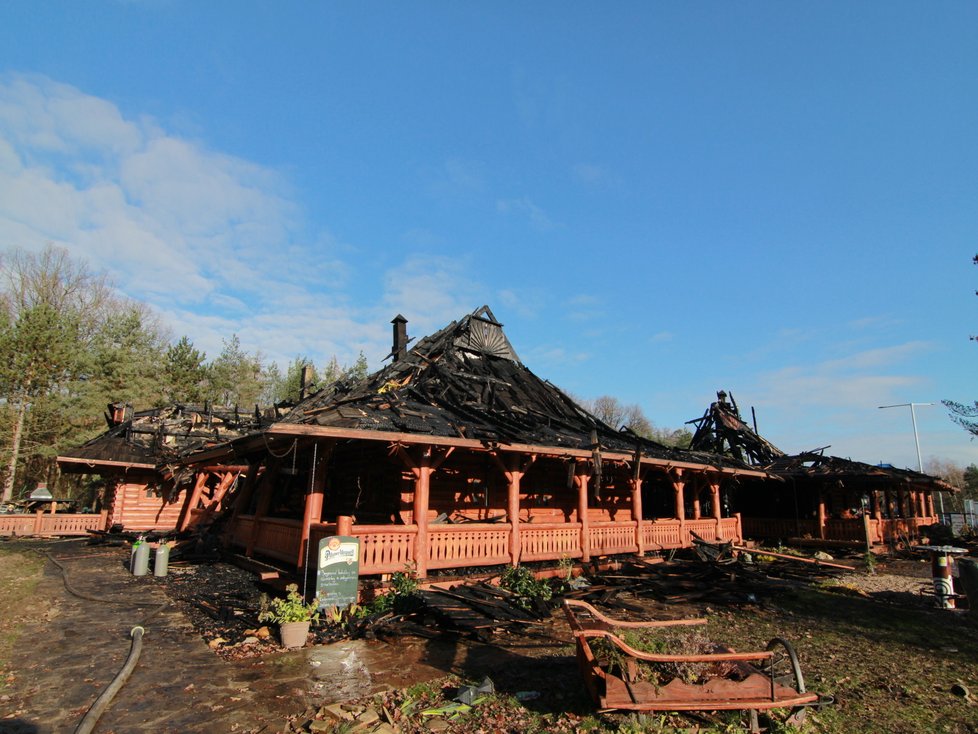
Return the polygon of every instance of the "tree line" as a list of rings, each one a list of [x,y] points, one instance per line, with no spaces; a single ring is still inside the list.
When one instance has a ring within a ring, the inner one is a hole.
[[[320,388],[340,378],[366,375],[367,361],[362,353],[352,366],[341,366],[335,356],[318,370],[309,357],[297,356],[283,373],[277,364],[243,348],[237,333],[224,340],[221,352],[211,360],[186,335],[174,340],[148,305],[119,295],[105,274],[91,271],[86,264],[71,258],[66,250],[50,246],[38,253],[15,250],[0,255],[0,445],[4,446],[0,503],[28,494],[38,481],[53,482],[57,474],[55,457],[66,448],[76,446],[106,430],[101,416],[109,403],[123,400],[139,410],[177,403],[239,406],[244,409],[298,401],[304,369]]]

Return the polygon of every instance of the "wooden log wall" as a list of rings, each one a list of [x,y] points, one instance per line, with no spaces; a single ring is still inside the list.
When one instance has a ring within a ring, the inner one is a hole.
[[[164,530],[176,529],[179,521],[186,490],[182,490],[170,496],[164,496],[147,480],[128,481],[119,481],[112,492],[111,508],[108,520],[109,525],[120,524],[127,530],[135,531]]]

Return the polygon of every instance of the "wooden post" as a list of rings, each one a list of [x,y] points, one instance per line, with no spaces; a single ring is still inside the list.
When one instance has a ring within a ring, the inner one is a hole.
[[[584,463],[578,463],[575,467],[574,479],[578,490],[578,506],[577,510],[578,518],[581,528],[581,538],[580,542],[583,562],[590,562],[590,543],[588,509],[588,486],[590,475]]]
[[[508,518],[511,525],[510,551],[512,567],[518,566],[521,553],[521,544],[519,514],[519,503],[521,479],[524,473],[519,455],[512,455],[510,462],[510,467],[506,474],[508,479],[507,512]]]
[[[635,540],[638,555],[643,556],[645,551],[644,542],[644,526],[641,487],[642,481],[640,477],[633,477],[628,480],[631,486],[632,504],[632,517],[636,524]]]
[[[337,530],[336,532],[338,536],[351,536],[353,531],[353,517],[348,515],[337,515]]]
[[[429,550],[428,525],[428,512],[430,497],[431,453],[431,447],[423,447],[420,461],[415,472],[415,488],[412,520],[416,527],[414,555],[416,574],[419,579],[424,579],[427,575],[427,565]]]
[[[877,522],[882,520],[882,511],[879,492],[874,490],[870,492],[872,513]]]
[[[702,484],[699,477],[694,477],[692,484],[694,492],[693,501],[693,520],[699,520],[702,518],[701,507],[701,501],[700,497],[702,489]]]
[[[818,526],[819,538],[824,540],[826,537],[826,506],[824,493],[819,489],[818,500]]]
[[[680,543],[684,546],[688,545],[689,541],[686,534],[686,527],[684,489],[685,483],[683,479],[683,470],[679,468],[671,470],[672,474],[671,482],[672,482],[674,494],[674,511],[679,524]]]
[[[311,525],[322,521],[324,494],[326,482],[325,465],[329,457],[329,451],[321,450],[321,446],[316,444],[316,459],[312,470],[310,479],[312,483],[305,497],[303,520],[296,566],[299,570],[306,562],[306,549],[311,537]]]
[[[934,502],[933,492],[929,492],[927,495],[928,515],[931,518],[935,518],[936,514]]]
[[[716,529],[715,533],[717,541],[723,540],[721,526],[722,513],[720,491],[720,482],[718,478],[712,478],[709,485],[711,496],[711,504],[712,516],[716,523]]]

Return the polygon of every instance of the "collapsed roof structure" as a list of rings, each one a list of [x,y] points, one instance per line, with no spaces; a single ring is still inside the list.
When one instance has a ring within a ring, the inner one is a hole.
[[[107,512],[105,529],[117,524],[134,531],[167,530],[188,524],[189,518],[185,516],[181,491],[202,473],[219,473],[222,478],[228,473],[229,467],[209,466],[192,470],[180,463],[181,457],[256,431],[280,417],[277,408],[241,412],[237,407],[217,407],[209,405],[177,404],[135,412],[130,404],[118,402],[109,405],[105,414],[108,430],[76,448],[67,450],[56,458],[61,471],[67,473],[101,475],[106,483],[100,502]]]
[[[773,539],[801,538],[833,541],[883,543],[904,539],[912,541],[920,537],[920,529],[938,521],[934,508],[933,493],[955,490],[943,480],[920,472],[883,465],[874,465],[824,454],[825,448],[788,455],[744,422],[735,401],[723,390],[700,418],[691,421],[696,427],[690,448],[717,452],[746,462],[782,480],[781,486],[769,483],[747,482],[738,493],[736,503],[743,516],[744,533],[749,537]],[[864,513],[871,522],[865,523],[861,519]]]

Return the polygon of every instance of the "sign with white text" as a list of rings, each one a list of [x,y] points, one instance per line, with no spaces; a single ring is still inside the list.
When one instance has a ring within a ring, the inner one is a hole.
[[[327,609],[333,607],[343,608],[357,602],[359,573],[359,541],[356,537],[338,536],[324,538],[319,542],[317,581],[316,589],[320,608]]]

